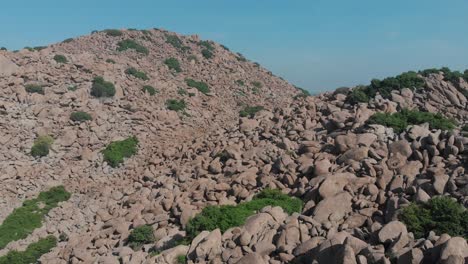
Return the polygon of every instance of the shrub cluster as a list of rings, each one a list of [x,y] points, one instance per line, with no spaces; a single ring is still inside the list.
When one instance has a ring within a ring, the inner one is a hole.
[[[132,230],[128,238],[128,244],[135,250],[139,249],[139,248],[145,244],[147,244],[151,243],[155,241],[155,238],[153,232],[153,228],[149,225],[144,225],[142,226],[136,227],[136,228]]]
[[[146,73],[138,70],[133,67],[130,67],[124,72],[128,75],[130,75],[142,80],[149,80],[149,78]]]
[[[240,80],[236,80],[236,84],[240,86],[244,86],[245,85],[244,81],[239,79]]]
[[[413,71],[409,71],[401,74],[395,77],[389,77],[382,80],[377,79],[373,79],[370,85],[366,86],[360,86],[355,88],[348,96],[348,102],[352,103],[363,102],[368,102],[370,99],[375,97],[378,92],[382,97],[387,98],[391,98],[391,92],[395,90],[401,90],[404,88],[414,89],[418,89],[424,87],[425,83],[423,79],[419,77],[417,73]]]
[[[109,36],[115,37],[120,36],[124,35],[123,34],[120,30],[116,29],[107,29],[103,31]]]
[[[181,111],[185,109],[186,108],[186,104],[184,100],[170,99],[166,101],[166,106],[169,110],[176,111]]]
[[[66,63],[68,62],[67,58],[63,55],[55,55],[53,59],[58,63]]]
[[[27,84],[29,85],[25,85],[25,88],[26,92],[31,93],[36,93],[44,95],[42,94],[44,94],[44,90],[42,86],[41,85],[33,84]]]
[[[179,61],[175,58],[172,57],[167,59],[163,62],[169,67],[170,70],[175,70],[177,72],[181,72],[182,70]]]
[[[451,82],[455,84],[459,84],[460,78],[465,79],[463,80],[468,81],[468,70],[465,70],[463,74],[459,71],[453,71],[451,70],[447,67],[443,67],[439,69],[434,68],[421,71],[420,70],[420,74],[427,77],[431,74],[438,73],[442,72],[444,75],[444,80],[447,81]]]
[[[214,56],[213,52],[207,49],[203,49],[202,52],[202,56],[206,59],[211,59],[213,56],[214,58]]]
[[[117,167],[121,162],[123,164],[124,158],[128,158],[135,154],[136,154],[137,150],[138,140],[135,136],[120,141],[116,141],[109,144],[102,152],[104,156],[104,160],[112,167]]]
[[[149,85],[146,85],[142,87],[143,92],[146,92],[153,96],[154,95],[158,92],[154,87]]]
[[[44,216],[53,208],[57,206],[59,202],[65,201],[69,199],[71,195],[65,190],[63,186],[56,186],[45,192],[41,192],[38,197],[39,198],[24,201],[22,206],[16,209],[9,215],[7,217],[0,226],[0,249],[2,249],[10,242],[26,238],[30,234],[37,228],[41,227]]]
[[[70,119],[75,122],[79,122],[88,121],[92,120],[92,116],[89,114],[85,112],[81,111],[75,111],[77,112],[72,112],[70,115]]]
[[[166,43],[167,43],[171,45],[175,48],[180,50],[185,51],[189,49],[191,49],[187,46],[184,46],[182,40],[176,35],[174,35],[166,34]]]
[[[295,88],[299,90],[300,93],[295,96],[294,95],[294,99],[303,98],[310,96],[311,96],[310,92],[302,88],[295,86]]]
[[[446,233],[452,236],[462,236],[468,239],[468,211],[461,205],[449,197],[434,197],[426,203],[418,204],[414,203],[402,209],[399,215],[399,219],[406,224],[408,230],[414,234],[416,238],[425,237],[430,231],[434,231],[439,235]]]
[[[41,157],[46,156],[49,154],[50,148],[53,142],[53,138],[49,136],[40,136],[35,140],[30,152],[33,157]]]
[[[370,117],[368,121],[369,124],[378,124],[393,128],[395,132],[399,133],[403,131],[409,125],[418,125],[424,123],[429,123],[430,128],[433,129],[450,130],[456,127],[456,123],[454,120],[448,119],[444,117],[438,113],[436,114],[428,112],[422,112],[415,110],[409,110],[405,109],[400,112],[392,114],[384,113],[377,113]]]
[[[139,53],[141,53],[147,55],[149,54],[149,50],[147,48],[133,40],[129,39],[124,40],[117,43],[118,46],[117,51],[124,51],[130,49],[132,49]]]
[[[49,252],[51,249],[55,247],[57,243],[57,239],[53,236],[47,236],[49,237],[43,238],[36,242],[29,245],[28,246],[25,251],[18,251],[14,250],[9,252],[5,255],[0,258],[0,264],[24,264],[37,263],[40,257],[45,254]]]
[[[235,206],[230,205],[216,206],[209,206],[203,209],[202,212],[189,221],[186,228],[187,236],[192,239],[205,230],[211,231],[218,228],[219,228],[223,234],[229,228],[243,225],[248,217],[254,214],[261,209],[267,206],[280,206],[289,214],[296,212],[300,213],[302,209],[302,200],[283,194],[278,190],[265,189],[267,190],[264,190],[248,202],[241,203]]]
[[[245,106],[239,113],[240,116],[243,117],[248,117],[253,118],[257,112],[258,112],[264,109],[264,107],[262,106]]]
[[[114,86],[111,82],[105,81],[103,77],[98,76],[94,78],[91,90],[91,95],[92,95],[99,98],[100,97],[110,97],[114,96],[116,91]]]
[[[210,93],[210,90],[208,86],[205,82],[199,82],[189,78],[185,79],[186,82],[189,87],[196,88],[196,89],[204,94],[206,94]]]

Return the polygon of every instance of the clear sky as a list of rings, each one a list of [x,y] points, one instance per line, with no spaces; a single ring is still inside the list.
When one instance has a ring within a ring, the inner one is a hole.
[[[394,0],[390,1],[378,0],[169,0],[162,1],[156,0],[76,0],[3,0],[0,9],[0,45],[10,49],[51,44],[71,37],[88,34],[93,30],[112,28],[161,28],[185,34],[199,34],[202,38],[215,40],[257,62],[295,84],[311,91],[329,90],[341,86],[349,86],[368,83],[370,79],[394,75],[404,71],[445,66],[459,70],[468,68],[468,0]]]

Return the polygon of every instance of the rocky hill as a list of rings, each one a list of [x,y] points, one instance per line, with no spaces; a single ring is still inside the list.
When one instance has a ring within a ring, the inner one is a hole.
[[[17,52],[0,51],[0,109],[1,113],[0,192],[0,230],[20,230],[0,235],[0,256],[13,259],[12,250],[30,252],[42,246],[41,263],[375,263],[463,263],[468,261],[468,212],[468,176],[465,172],[467,139],[463,131],[467,118],[468,76],[443,69],[405,74],[352,89],[343,89],[311,97],[257,65],[215,43],[159,30],[107,30],[46,47],[25,49]],[[45,217],[35,222],[21,221],[31,206]]]

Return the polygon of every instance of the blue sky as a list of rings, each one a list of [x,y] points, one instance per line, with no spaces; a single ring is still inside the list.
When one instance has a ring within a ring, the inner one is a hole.
[[[199,34],[202,38],[215,40],[257,62],[295,84],[312,91],[330,90],[340,86],[350,86],[368,83],[370,79],[394,75],[404,71],[445,66],[459,70],[468,68],[468,15],[468,0],[437,1],[433,0],[394,0],[390,1],[368,0],[226,0],[139,0],[128,1],[114,0],[82,0],[78,1],[56,0],[21,0],[9,1],[5,0],[0,7],[0,45],[14,50],[27,46],[47,45],[71,37],[88,34],[93,30],[109,28],[161,28],[186,34]]]

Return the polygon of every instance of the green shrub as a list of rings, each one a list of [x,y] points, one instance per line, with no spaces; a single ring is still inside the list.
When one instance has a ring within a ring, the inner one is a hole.
[[[108,63],[115,64],[116,63],[115,60],[111,59],[107,59],[106,62]]]
[[[89,114],[85,112],[81,111],[79,111],[71,113],[70,118],[72,121],[77,122],[89,121],[92,120],[92,116]]]
[[[468,132],[468,125],[464,125],[461,130],[465,132]]]
[[[369,102],[370,99],[366,91],[367,87],[363,86],[359,86],[355,88],[351,90],[351,91],[347,98],[347,101],[353,104],[360,103],[365,103]]]
[[[63,39],[62,43],[69,43],[73,42],[74,39],[72,38],[68,38],[64,40]]]
[[[237,80],[236,83],[237,84],[240,86],[244,86],[245,84],[243,80]]]
[[[226,46],[221,44],[220,46],[221,46],[224,50],[229,51],[231,50]]]
[[[57,239],[53,236],[47,236],[49,237],[43,238],[36,242],[31,244],[27,247],[25,251],[18,251],[14,250],[9,252],[5,255],[0,257],[0,264],[24,264],[37,263],[40,257],[48,252],[57,245]]]
[[[296,89],[298,89],[300,93],[294,96],[294,99],[303,98],[310,96],[311,96],[310,92],[302,88],[295,86]]]
[[[40,136],[35,140],[30,152],[33,157],[41,157],[46,156],[49,154],[50,146],[51,146],[53,142],[53,138],[49,136]]]
[[[181,72],[182,70],[179,62],[176,58],[172,58],[172,57],[167,59],[163,62],[169,67],[170,70],[175,70],[177,72]]]
[[[196,89],[204,94],[206,94],[210,93],[210,90],[208,86],[205,82],[199,82],[189,78],[185,79],[186,82],[189,87],[196,88]]]
[[[425,237],[430,231],[434,231],[439,235],[446,233],[452,236],[462,236],[468,239],[468,211],[461,205],[449,197],[435,197],[428,201],[427,203],[419,204],[414,203],[409,206],[402,209],[399,215],[399,219],[406,224],[409,231],[414,233],[415,237],[418,238]]]
[[[115,91],[115,86],[110,82],[105,81],[102,77],[95,77],[93,81],[93,84],[91,90],[91,95],[92,95],[99,98],[100,97],[111,97],[115,95],[116,89]]]
[[[147,48],[131,39],[127,39],[122,41],[121,41],[117,44],[118,46],[117,51],[124,51],[130,49],[132,49],[139,53],[141,53],[147,55],[149,54],[149,50]]]
[[[70,91],[75,91],[79,88],[75,85],[71,85],[67,87],[67,90]]]
[[[123,34],[120,30],[114,29],[107,29],[103,31],[109,36],[115,37],[120,36],[124,35]]]
[[[207,49],[203,49],[202,52],[203,57],[206,59],[210,59],[214,56],[213,52]]]
[[[212,43],[211,41],[200,41],[199,44],[201,46],[205,49],[211,51],[215,50],[215,48]]]
[[[235,206],[230,205],[216,206],[209,206],[203,209],[202,212],[189,221],[186,228],[187,236],[192,239],[205,230],[211,231],[218,228],[219,228],[223,234],[229,228],[243,225],[248,217],[254,214],[261,209],[267,206],[280,206],[289,214],[296,212],[300,213],[302,210],[302,200],[283,194],[278,190],[274,190],[266,189],[252,199],[251,201],[242,203]]]
[[[0,50],[5,51],[7,51],[7,48],[5,47],[1,47]]]
[[[67,58],[63,55],[55,55],[53,59],[58,63],[66,63],[68,62]]]
[[[180,255],[178,256],[177,257],[177,264],[186,264],[187,262],[187,260],[186,255]]]
[[[142,226],[136,227],[136,228],[132,230],[128,238],[128,244],[135,250],[139,248],[145,244],[153,243],[155,240],[155,238],[153,234],[153,228],[149,225],[144,225]]]
[[[424,123],[429,123],[430,128],[433,129],[450,130],[456,127],[456,123],[454,120],[448,119],[444,117],[439,113],[435,114],[427,112],[422,112],[415,110],[409,110],[405,109],[400,112],[392,114],[384,113],[377,113],[369,118],[368,123],[373,124],[378,124],[393,128],[395,132],[399,133],[403,131],[409,125],[418,125]]]
[[[166,105],[169,110],[176,111],[181,111],[185,109],[186,108],[186,104],[184,100],[170,99],[166,101]]]
[[[112,167],[117,167],[121,162],[123,164],[124,158],[128,158],[135,154],[136,154],[137,150],[138,140],[135,136],[120,141],[116,141],[109,144],[102,152],[104,156],[104,160]]]
[[[246,62],[247,60],[241,53],[237,53],[238,56],[236,57],[238,61],[242,62]]]
[[[255,81],[251,83],[255,88],[261,89],[263,86],[263,84],[261,82]]]
[[[154,95],[157,93],[157,90],[153,87],[149,85],[145,85],[145,87],[144,85],[142,89],[144,93],[145,92],[146,92],[153,96]]]
[[[128,75],[130,75],[142,80],[149,80],[149,77],[145,74],[147,73],[138,70],[133,67],[130,67],[124,72]]]
[[[41,227],[43,218],[52,208],[57,207],[58,203],[69,199],[71,195],[65,190],[63,186],[56,186],[45,192],[41,192],[37,198],[24,201],[22,206],[16,209],[9,215],[8,215],[0,226],[0,249],[2,249],[10,242],[26,238],[30,234],[37,228]]]
[[[183,43],[181,39],[176,35],[172,35],[166,34],[166,43],[170,44],[171,45],[175,48],[180,49],[182,49],[183,45]]]
[[[264,107],[262,106],[245,106],[239,113],[240,116],[243,117],[248,117],[253,118],[257,112],[258,112],[264,109]]]
[[[33,84],[27,84],[29,85],[25,85],[25,88],[26,92],[31,93],[36,93],[44,95],[42,94],[44,94],[44,90],[42,86],[41,85]]]

